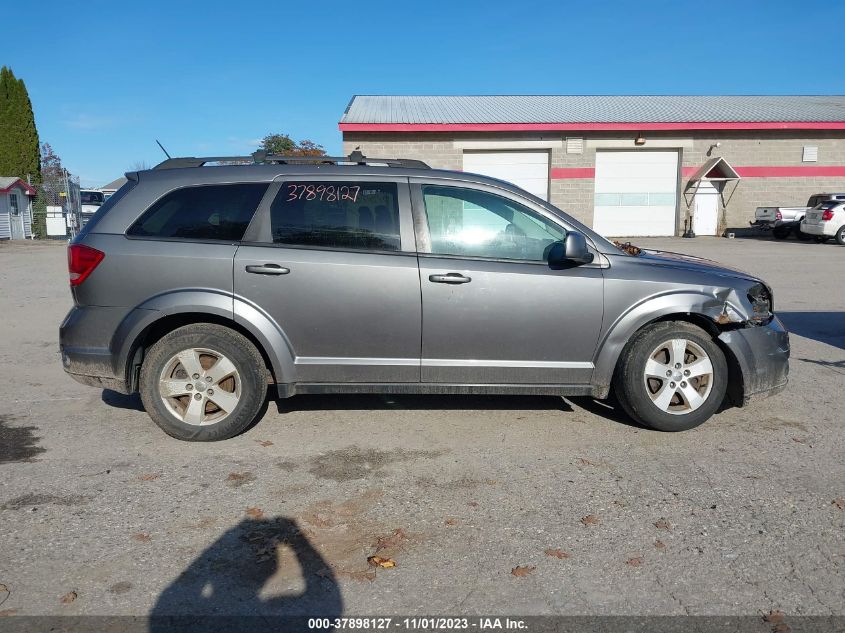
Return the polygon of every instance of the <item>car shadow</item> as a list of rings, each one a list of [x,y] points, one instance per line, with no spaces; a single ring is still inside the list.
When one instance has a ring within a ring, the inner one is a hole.
[[[816,312],[787,311],[783,312],[778,311],[777,315],[791,333],[818,341],[845,350],[845,312],[824,311]]]
[[[145,409],[141,401],[140,397],[137,393],[129,395],[124,394],[108,389],[103,389],[101,396],[102,402],[112,407],[122,409],[145,412]]]
[[[558,411],[566,413],[573,413],[576,407],[608,420],[639,429],[645,428],[631,419],[614,399],[600,401],[590,397],[575,397],[516,395],[481,395],[337,394],[327,394],[313,395],[309,394],[280,399],[269,396],[253,424],[242,432],[246,433],[261,420],[270,402],[274,403],[278,413],[283,414],[299,411],[357,411],[380,410],[437,411],[476,410],[505,411]],[[126,395],[110,390],[103,390],[102,401],[111,407],[142,412],[145,410],[138,394]]]
[[[159,596],[150,613],[149,633],[180,631],[249,632],[272,631],[306,631],[308,618],[336,618],[343,614],[343,598],[331,566],[312,545],[295,520],[282,516],[271,518],[245,519],[225,533],[199,555]],[[275,593],[282,590],[282,595],[261,596],[263,592]],[[291,583],[300,586],[301,590],[290,592]]]
[[[564,399],[558,396],[469,395],[441,395],[375,394],[321,394],[319,395],[299,395],[274,401],[279,413],[289,413],[295,411],[354,410],[358,411],[395,409],[400,410],[430,410],[434,411],[453,410],[545,410],[571,412],[572,408]]]

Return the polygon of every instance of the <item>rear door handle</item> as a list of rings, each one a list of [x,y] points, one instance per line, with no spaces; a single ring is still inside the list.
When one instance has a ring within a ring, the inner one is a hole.
[[[435,283],[458,284],[462,284],[471,282],[471,278],[458,273],[450,273],[446,274],[434,274],[429,276],[429,280]]]
[[[247,265],[245,268],[246,272],[255,274],[274,275],[282,275],[290,273],[290,269],[281,266],[277,264],[268,263],[270,264],[256,265]]]

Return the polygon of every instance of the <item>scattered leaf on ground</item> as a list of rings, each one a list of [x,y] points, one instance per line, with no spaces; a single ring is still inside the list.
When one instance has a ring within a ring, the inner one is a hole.
[[[138,479],[142,481],[152,481],[160,477],[160,473],[146,473],[139,476]]]
[[[495,479],[485,479],[485,483],[488,485],[495,485],[499,482]]]
[[[228,484],[233,487],[238,487],[255,480],[257,478],[250,472],[239,473],[237,472],[233,472],[228,475],[227,480]]]
[[[137,533],[133,534],[131,538],[136,541],[144,543],[149,542],[151,538],[150,534],[146,533]]]
[[[585,458],[580,458],[579,457],[578,462],[581,465],[585,465],[594,466],[597,465],[593,462]]]
[[[512,568],[511,573],[514,576],[519,577],[523,577],[528,575],[532,573],[536,570],[536,566],[519,566]]]
[[[838,499],[834,499],[831,503],[836,507],[841,510],[845,510],[845,499],[841,498],[836,498]]]
[[[61,604],[69,604],[73,602],[77,599],[78,595],[75,591],[70,591],[61,597]]]
[[[654,526],[659,529],[670,530],[671,530],[671,526],[669,522],[663,518],[660,519],[654,523]]]
[[[467,503],[467,505],[474,508],[479,506],[479,503],[474,501],[471,501]]]
[[[459,520],[455,518],[447,518],[445,521],[445,525],[450,526],[455,526],[459,524]]]
[[[256,440],[256,442],[260,444],[263,447],[268,447],[273,445],[274,444],[272,441],[268,440]]]
[[[790,633],[791,629],[785,621],[785,613],[780,610],[773,610],[768,614],[763,616],[763,620],[772,625],[772,633]]]
[[[6,617],[13,616],[17,613],[17,609],[8,609],[0,611],[0,617]]]
[[[656,540],[654,544],[655,548],[662,549],[666,548],[666,544],[664,543],[660,540]]]
[[[4,584],[0,584],[0,593],[8,593],[9,591],[8,587]]]
[[[376,552],[386,549],[399,547],[402,543],[408,539],[408,536],[402,528],[397,528],[388,536],[381,536],[377,537],[376,545],[375,546]]]
[[[389,568],[396,567],[396,562],[389,558],[383,558],[379,556],[373,556],[367,557],[367,563],[374,567]]]
[[[806,443],[806,440],[801,438],[795,437],[791,437],[792,441],[797,443],[804,444]]]
[[[265,516],[263,510],[257,507],[251,507],[246,510],[246,515],[254,519],[261,519]]]
[[[642,565],[645,559],[641,556],[635,556],[637,557],[632,557],[627,560],[626,564],[633,567],[637,567]]]
[[[587,525],[596,525],[600,523],[600,520],[598,516],[590,514],[581,519],[582,524]]]
[[[778,610],[772,610],[767,614],[763,616],[763,620],[772,624],[778,624],[784,621],[785,615],[784,611]]]
[[[545,550],[545,555],[549,557],[554,557],[559,559],[563,559],[570,558],[571,555],[569,553],[565,552],[558,548],[554,549],[550,548]]]

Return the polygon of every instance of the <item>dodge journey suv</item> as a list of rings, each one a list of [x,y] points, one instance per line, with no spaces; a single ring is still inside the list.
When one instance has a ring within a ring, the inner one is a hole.
[[[789,335],[773,312],[772,289],[757,278],[703,259],[617,246],[553,206],[509,183],[473,174],[435,170],[418,161],[366,158],[357,152],[345,158],[296,158],[258,154],[245,158],[173,158],[150,170],[127,174],[128,182],[105,202],[69,246],[68,261],[74,305],[60,327],[60,347],[65,370],[79,382],[128,394],[138,392],[150,417],[169,435],[183,440],[208,441],[233,437],[257,421],[271,387],[274,396],[335,393],[546,394],[608,398],[612,392],[633,420],[662,432],[690,429],[705,421],[724,404],[741,405],[784,388],[788,378]]]

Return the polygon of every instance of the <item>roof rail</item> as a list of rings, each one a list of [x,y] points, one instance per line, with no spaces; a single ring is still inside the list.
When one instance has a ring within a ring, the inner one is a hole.
[[[425,162],[413,159],[379,158],[366,157],[358,150],[353,151],[349,156],[339,157],[272,154],[259,150],[248,156],[196,157],[190,157],[170,158],[156,165],[154,169],[161,169],[201,167],[209,163],[242,164],[288,164],[292,165],[309,164],[318,164],[341,165],[345,164],[366,165],[385,165],[390,167],[431,168]]]

